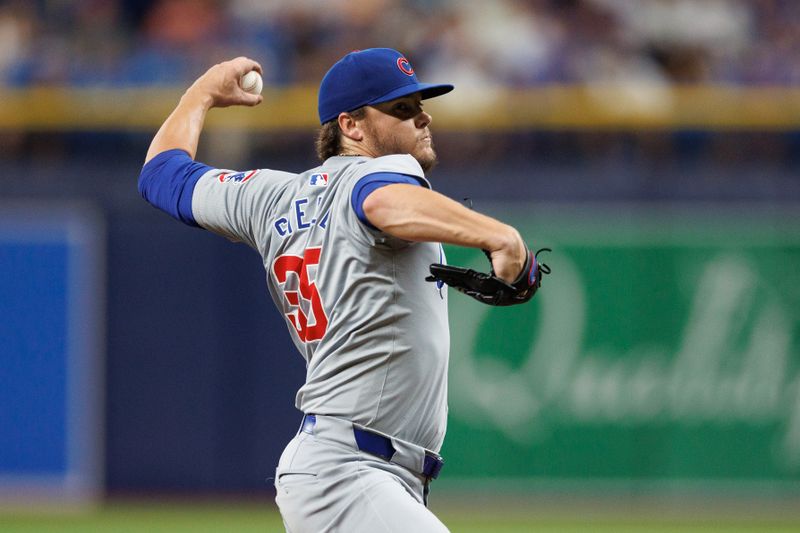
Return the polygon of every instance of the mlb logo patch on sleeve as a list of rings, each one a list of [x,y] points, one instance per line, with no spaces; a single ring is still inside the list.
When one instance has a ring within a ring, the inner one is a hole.
[[[315,173],[310,176],[309,181],[309,186],[318,186],[322,187],[327,186],[329,177],[328,173]]]

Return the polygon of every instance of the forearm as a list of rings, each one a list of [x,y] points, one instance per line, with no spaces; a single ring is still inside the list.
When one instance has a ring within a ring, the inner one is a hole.
[[[215,65],[193,83],[183,96],[175,109],[165,121],[153,139],[146,157],[145,163],[160,153],[170,149],[183,149],[194,159],[207,112],[211,107],[225,107],[233,105],[256,106],[262,101],[261,95],[247,93],[239,86],[239,81],[244,74],[254,70],[260,74],[262,70],[258,63],[245,57],[238,58]]]
[[[185,150],[193,160],[196,154],[200,135],[203,127],[206,115],[212,104],[211,98],[207,95],[199,94],[190,88],[182,97],[178,105],[165,121],[152,140],[146,158],[145,163],[160,153],[172,149],[180,149]]]
[[[410,241],[433,241],[494,251],[504,249],[513,249],[521,246],[521,238],[514,228],[497,220],[472,210],[440,194],[418,186],[398,184],[384,187],[373,192],[364,202],[364,210],[367,217],[374,226],[389,234]]]

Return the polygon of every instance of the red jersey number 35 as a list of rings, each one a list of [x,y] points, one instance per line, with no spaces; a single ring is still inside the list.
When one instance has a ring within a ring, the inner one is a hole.
[[[323,337],[327,329],[328,321],[316,283],[316,275],[321,253],[320,247],[306,249],[302,256],[286,254],[278,257],[273,261],[272,269],[277,281],[281,286],[284,297],[284,303],[285,315],[297,332],[299,337],[302,342],[318,341]]]

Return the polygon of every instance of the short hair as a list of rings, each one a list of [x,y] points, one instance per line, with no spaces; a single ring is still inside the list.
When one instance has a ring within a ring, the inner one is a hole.
[[[337,118],[322,125],[318,132],[315,145],[318,158],[323,162],[329,158],[340,154],[342,149],[342,143],[341,141],[342,133],[339,127]],[[362,120],[366,115],[366,111],[365,107],[361,107],[348,113],[356,120]]]

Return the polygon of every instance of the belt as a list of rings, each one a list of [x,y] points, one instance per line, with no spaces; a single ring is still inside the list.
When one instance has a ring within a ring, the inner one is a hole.
[[[391,462],[396,451],[390,438],[378,433],[353,425],[353,432],[356,444],[359,450],[379,457],[387,461]],[[422,472],[418,472],[428,481],[437,478],[445,461],[431,452],[425,452],[424,462]],[[312,414],[305,414],[301,426],[301,431],[308,434],[313,434],[313,430],[316,423],[316,416]]]

